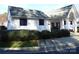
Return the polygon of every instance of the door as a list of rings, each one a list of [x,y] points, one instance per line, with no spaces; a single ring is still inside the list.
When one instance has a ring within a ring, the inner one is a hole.
[[[60,29],[60,22],[54,22],[56,23],[51,23],[51,31],[56,29]]]

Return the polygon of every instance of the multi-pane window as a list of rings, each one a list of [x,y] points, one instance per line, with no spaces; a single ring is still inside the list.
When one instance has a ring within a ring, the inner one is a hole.
[[[20,25],[22,26],[26,26],[27,24],[27,19],[26,18],[22,18],[21,20],[20,18]]]
[[[44,19],[39,19],[39,25],[44,25]]]

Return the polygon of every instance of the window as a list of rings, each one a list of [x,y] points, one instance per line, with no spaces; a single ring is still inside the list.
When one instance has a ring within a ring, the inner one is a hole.
[[[66,25],[66,21],[64,21],[64,25]]]
[[[44,19],[39,19],[39,25],[44,25]]]
[[[70,21],[71,26],[72,25],[72,21]]]
[[[20,25],[23,26],[27,25],[27,19],[26,18],[24,19],[20,19]]]

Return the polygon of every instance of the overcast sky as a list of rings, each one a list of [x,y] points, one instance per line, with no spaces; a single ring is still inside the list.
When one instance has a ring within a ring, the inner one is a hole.
[[[1,13],[7,12],[8,6],[16,6],[16,7],[21,7],[27,10],[27,9],[36,9],[36,10],[40,10],[43,11],[43,12],[50,11],[50,10],[54,10],[72,4],[74,1],[71,1],[72,3],[70,3],[70,0],[66,0],[66,1],[64,0],[64,1],[63,0],[0,0],[0,15]],[[78,4],[75,4],[76,8],[79,9],[79,5]],[[76,0],[75,0],[76,1]]]

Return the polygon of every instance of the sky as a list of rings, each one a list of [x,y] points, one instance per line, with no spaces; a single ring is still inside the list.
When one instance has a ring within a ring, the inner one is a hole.
[[[73,3],[70,3],[70,0],[65,0],[67,1],[63,0],[65,1],[61,0],[0,0],[0,14],[5,13],[3,12],[7,12],[8,6],[12,6],[21,7],[25,9],[25,10],[29,9],[33,9],[40,10],[44,12],[47,12],[48,11],[57,9],[71,4],[76,4],[74,5],[78,8],[76,9],[79,9],[79,5],[72,2],[75,2],[72,0],[71,2]],[[76,2],[76,3],[77,3],[78,2]],[[75,0],[75,1],[76,1],[76,0]]]

